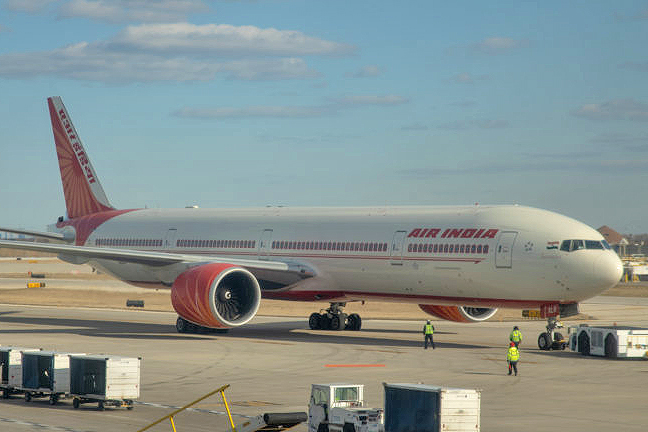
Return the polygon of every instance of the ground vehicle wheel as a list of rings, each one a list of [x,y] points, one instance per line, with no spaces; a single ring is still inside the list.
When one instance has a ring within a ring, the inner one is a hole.
[[[552,346],[552,341],[550,340],[550,336],[548,333],[544,332],[539,335],[538,340],[538,347],[542,350],[550,350]]]
[[[133,408],[133,401],[131,400],[127,400],[125,401],[127,405],[127,407],[126,405],[127,410],[132,410]]]
[[[354,425],[350,423],[345,423],[343,427],[343,432],[355,432],[356,430]]]
[[[51,394],[49,400],[49,404],[52,405],[56,405],[56,404],[58,400],[58,396],[55,394]]]
[[[78,409],[80,405],[80,401],[78,397],[77,399],[76,396],[73,400],[73,407],[74,409]]]
[[[104,401],[98,401],[98,409],[99,411],[103,411],[105,408]]]
[[[317,432],[329,432],[329,429],[328,424],[322,423],[320,423],[318,427],[318,428]]]
[[[583,355],[589,355],[590,353],[590,339],[586,332],[584,331],[579,334],[578,339],[578,351]]]
[[[5,388],[4,390],[3,388],[2,396],[4,399],[8,399],[10,395],[9,392],[9,390]]]
[[[321,325],[320,326],[321,317],[319,313],[312,313],[309,318],[309,325],[310,329],[315,330],[316,330],[320,329]]]
[[[342,325],[340,317],[340,315],[336,314],[331,316],[330,323],[330,329],[333,330],[340,330]]]
[[[184,333],[188,332],[189,329],[188,322],[181,317],[178,317],[177,321],[176,322],[176,330],[180,333]]]
[[[605,342],[605,356],[611,358],[616,358],[618,353],[618,343],[616,338],[611,334],[610,334],[606,337]]]
[[[24,396],[25,402],[30,402],[32,398],[32,396],[30,392],[26,392]]]

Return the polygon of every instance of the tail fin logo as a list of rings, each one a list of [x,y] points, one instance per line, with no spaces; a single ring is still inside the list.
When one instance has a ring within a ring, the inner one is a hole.
[[[94,169],[65,108],[60,97],[50,97],[48,102],[54,137],[61,175],[67,210],[68,217],[72,219],[96,213],[115,209],[110,204],[101,185]]]

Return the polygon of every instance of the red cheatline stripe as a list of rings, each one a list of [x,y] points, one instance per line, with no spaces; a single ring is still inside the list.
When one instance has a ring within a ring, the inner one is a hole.
[[[385,364],[326,364],[325,367],[337,368],[344,367],[385,367]]]

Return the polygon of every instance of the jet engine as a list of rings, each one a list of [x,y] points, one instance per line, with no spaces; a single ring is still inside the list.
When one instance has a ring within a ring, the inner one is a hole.
[[[180,317],[192,323],[209,328],[228,328],[243,325],[253,318],[259,308],[261,296],[260,286],[255,276],[245,269],[227,263],[213,263],[197,266],[189,269],[180,274],[173,283],[171,290],[171,298],[173,307]]]
[[[492,317],[497,312],[497,308],[484,308],[464,306],[444,306],[420,304],[419,307],[425,312],[433,316],[446,320],[457,322],[479,322],[484,321]]]

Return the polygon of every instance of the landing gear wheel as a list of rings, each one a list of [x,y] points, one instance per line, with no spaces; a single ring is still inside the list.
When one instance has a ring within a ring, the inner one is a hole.
[[[73,408],[75,409],[79,409],[80,403],[80,399],[75,397],[73,400]]]
[[[24,396],[25,402],[30,402],[32,398],[32,396],[30,392],[26,392]]]
[[[182,333],[187,333],[189,330],[189,322],[182,318],[183,317],[178,317],[176,323],[176,328],[177,332]]]
[[[342,327],[341,319],[340,315],[332,315],[330,319],[330,329],[336,331],[341,329]]]
[[[321,328],[321,315],[318,313],[312,313],[309,318],[309,325],[310,329],[315,330],[317,330]]]
[[[359,331],[361,328],[362,321],[360,316],[358,314],[354,313],[349,316],[349,321],[352,321],[352,326],[350,326],[350,330],[357,331]]]
[[[349,423],[345,423],[343,427],[343,432],[356,432],[355,426],[353,424]]]
[[[329,428],[328,424],[322,423],[320,423],[318,427],[317,432],[329,432]]]
[[[578,335],[578,342],[579,352],[583,355],[590,355],[590,339],[586,332],[584,331]]]
[[[545,332],[544,332],[539,335],[538,340],[538,347],[542,350],[551,350],[552,346],[552,342],[549,334]]]
[[[58,401],[58,396],[55,394],[51,394],[49,400],[49,404],[52,405],[56,405],[56,404]]]
[[[328,314],[324,313],[325,314],[320,314],[320,329],[324,330],[328,330],[331,329],[331,319],[330,319]]]
[[[606,337],[605,342],[605,356],[609,358],[616,358],[618,353],[618,343],[615,337],[611,334],[610,334]]]

